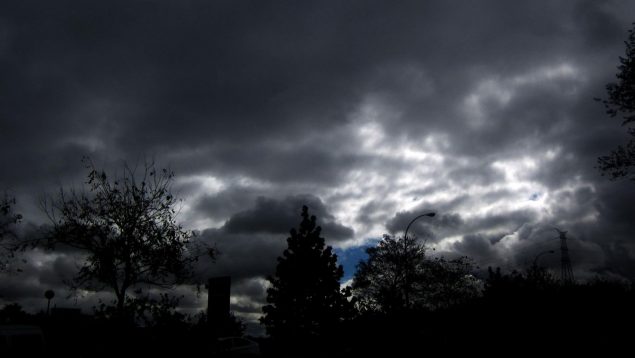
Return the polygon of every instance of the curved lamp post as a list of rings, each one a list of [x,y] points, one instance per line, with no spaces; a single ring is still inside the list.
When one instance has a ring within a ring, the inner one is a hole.
[[[415,221],[422,217],[434,217],[436,214],[433,212],[428,212],[430,213],[423,214],[416,217],[409,222],[404,233],[404,255],[406,252],[407,238],[407,234],[410,227]],[[408,279],[408,275],[407,272],[404,278],[405,280],[404,284],[405,290],[405,292],[404,292],[406,308],[409,308],[410,304],[409,293],[408,288],[409,284]]]
[[[425,216],[429,217],[433,217],[437,214],[435,212],[431,212],[429,213],[423,214],[418,216],[411,220],[409,224],[407,226],[404,234],[404,238],[407,238],[407,234],[410,227],[415,221],[422,217],[426,217]]]

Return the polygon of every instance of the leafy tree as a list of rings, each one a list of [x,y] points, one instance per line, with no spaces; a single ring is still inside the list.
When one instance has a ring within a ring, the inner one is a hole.
[[[378,245],[367,249],[368,259],[360,262],[352,284],[353,292],[362,311],[372,311],[393,314],[413,309],[435,309],[456,304],[473,297],[478,294],[478,286],[476,280],[470,273],[472,266],[471,262],[465,257],[449,260],[441,257],[429,259],[426,255],[426,247],[414,238],[410,237],[396,239],[385,235]]]
[[[6,193],[0,201],[0,271],[5,271],[8,267],[9,260],[14,257],[14,253],[18,248],[19,244],[17,240],[17,236],[14,229],[16,224],[20,222],[23,217],[19,214],[14,212],[13,208],[14,208],[16,202],[14,198],[10,198]]]
[[[340,283],[343,273],[342,265],[337,265],[337,257],[330,246],[325,246],[325,240],[320,236],[321,228],[316,225],[316,216],[309,216],[307,207],[303,206],[301,215],[302,219],[299,230],[292,229],[287,240],[288,247],[279,258],[275,276],[268,278],[271,284],[267,292],[267,304],[263,309],[264,315],[261,319],[267,331],[273,338],[298,344],[334,332],[345,319],[352,317],[354,305],[349,301],[350,290],[340,290]]]
[[[352,286],[353,291],[358,300],[359,307],[364,310],[391,312],[410,306],[411,300],[415,296],[423,277],[425,258],[425,246],[417,244],[414,238],[409,237],[399,240],[393,238],[385,234],[377,246],[366,249],[368,260],[359,262]]]
[[[420,302],[426,309],[437,309],[460,305],[467,302],[480,295],[481,289],[481,282],[470,273],[473,271],[473,261],[469,258],[465,256],[449,260],[442,257],[437,257],[427,260],[427,273],[424,280],[425,290]]]
[[[44,203],[44,208],[54,226],[47,237],[49,247],[64,245],[85,253],[85,261],[71,283],[72,288],[80,288],[96,290],[109,289],[116,295],[118,315],[126,315],[125,302],[130,289],[140,285],[169,288],[192,277],[192,264],[201,254],[201,247],[196,247],[191,240],[192,233],[184,230],[175,220],[177,199],[170,193],[173,173],[165,169],[157,171],[152,163],[146,164],[141,172],[124,165],[123,174],[111,177],[103,171],[97,170],[91,161],[85,157],[84,162],[88,173],[87,178],[88,192],[66,191],[61,188],[57,197]]]
[[[625,177],[635,180],[635,176],[633,172],[635,165],[635,128],[630,127],[635,121],[635,34],[634,30],[629,30],[628,40],[624,42],[626,46],[626,53],[625,57],[620,57],[619,73],[616,76],[618,81],[615,83],[609,83],[606,87],[608,99],[596,99],[603,103],[608,114],[612,117],[621,116],[623,120],[621,125],[629,126],[627,130],[632,137],[624,146],[620,145],[609,154],[598,158],[598,167],[603,175],[609,175],[611,179],[615,179]]]

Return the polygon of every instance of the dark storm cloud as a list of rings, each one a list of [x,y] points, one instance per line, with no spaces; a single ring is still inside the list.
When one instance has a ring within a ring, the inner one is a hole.
[[[301,209],[303,205],[307,206],[311,215],[315,215],[318,219],[318,224],[322,229],[322,234],[330,241],[336,240],[349,239],[353,237],[353,230],[338,223],[334,222],[335,218],[327,210],[324,204],[319,198],[309,195],[289,196],[283,200],[277,200],[264,197],[260,197],[256,200],[255,207],[252,209],[236,213],[224,224],[223,229],[229,233],[260,233],[281,234],[288,233],[291,228],[296,227],[300,219],[299,208]]]
[[[252,202],[259,196],[259,191],[248,187],[240,186],[232,187],[211,195],[205,195],[198,199],[195,205],[194,210],[199,216],[203,217],[207,216],[224,218],[229,216],[244,209],[244,203],[248,202]],[[200,187],[196,187],[196,190],[200,190]]]
[[[322,235],[326,238],[327,243],[350,238],[353,233],[351,229],[333,221],[334,217],[329,212],[320,199],[309,195],[288,196],[282,200],[260,197],[256,201],[253,208],[236,213],[229,218],[221,228],[203,230],[198,236],[203,240],[213,245],[219,252],[218,258],[208,269],[216,275],[230,275],[238,279],[246,279],[256,277],[264,277],[274,273],[277,257],[281,255],[286,246],[286,240],[292,228],[297,228],[301,220],[300,216],[302,205],[307,205],[311,215],[316,215],[318,223],[322,228]]]
[[[41,301],[45,290],[50,289],[54,290],[60,302],[65,301],[70,297],[76,298],[79,292],[73,292],[70,288],[70,283],[77,274],[84,257],[84,253],[68,246],[58,245],[53,251],[40,246],[32,250],[28,245],[26,250],[15,252],[15,256],[10,262],[9,270],[0,273],[0,300],[7,302],[25,302],[25,308],[30,309],[32,303]],[[18,237],[25,243],[44,240],[51,226],[45,225],[38,226],[28,223],[19,227]],[[80,302],[80,306],[87,309],[97,301],[95,299],[88,302]]]
[[[325,129],[341,120],[335,113],[348,111],[342,107],[350,105],[349,95],[324,89],[333,85],[319,74],[320,60],[306,61],[322,50],[317,42],[306,42],[304,51],[290,51],[304,41],[302,35],[317,36],[320,30],[309,27],[307,33],[297,33],[294,17],[285,15],[297,10],[291,3],[272,10],[252,3],[236,7],[222,3],[210,5],[198,1],[176,6],[163,2],[90,4],[70,2],[70,7],[49,4],[23,3],[4,5],[3,22],[7,35],[3,61],[7,80],[1,91],[7,100],[3,116],[12,124],[2,129],[13,140],[2,144],[19,148],[23,157],[33,158],[53,150],[50,157],[62,156],[67,148],[79,146],[74,154],[118,152],[122,155],[137,155],[141,152],[162,152],[214,144],[207,154],[220,158],[240,150],[244,145],[263,146],[262,139],[280,139],[303,131],[308,122]],[[239,161],[247,162],[244,169],[260,161],[250,152],[252,159],[239,155],[218,169],[229,169]],[[14,165],[17,182],[30,166]],[[49,166],[35,172],[51,174]],[[303,118],[298,118],[300,108],[308,114]],[[39,123],[37,133],[28,130]],[[282,44],[281,48],[271,51],[275,44]],[[320,26],[319,13],[314,22]],[[290,38],[280,43],[280,36]],[[237,138],[241,143],[234,148]],[[295,61],[290,56],[300,56]]]
[[[367,225],[368,225],[376,221],[380,216],[374,214],[379,211],[380,211],[383,205],[381,201],[377,200],[371,200],[359,208],[356,220]]]
[[[563,40],[582,24],[571,14],[565,12],[563,22],[553,20],[564,15],[554,3],[542,7],[496,2],[460,7],[437,3],[403,2],[399,6],[380,2],[327,3],[320,6],[287,2],[269,4],[222,2],[211,4],[195,1],[173,4],[166,2],[114,2],[99,4],[68,2],[69,7],[36,2],[23,2],[4,5],[5,52],[2,57],[8,78],[2,91],[8,100],[4,116],[13,124],[7,128],[11,145],[33,160],[32,165],[11,161],[16,176],[8,183],[68,171],[69,167],[41,166],[40,155],[49,154],[49,165],[79,153],[119,157],[149,153],[178,153],[202,163],[199,156],[188,154],[193,147],[208,158],[207,167],[226,172],[258,172],[275,180],[325,180],[336,177],[342,166],[353,162],[337,160],[331,149],[299,146],[304,136],[315,128],[326,131],[342,124],[366,92],[384,94],[406,113],[397,120],[409,122],[407,126],[393,125],[414,134],[423,115],[428,128],[447,131],[447,108],[468,86],[456,78],[487,64],[511,72],[545,53],[562,52],[576,46]],[[576,11],[593,20],[594,36],[606,39],[619,30],[602,7],[579,5]],[[309,161],[316,169],[310,177],[302,178],[303,170],[289,171],[295,160],[299,166]],[[451,9],[457,23],[432,21]],[[295,148],[290,152],[270,143],[289,142]],[[462,53],[471,53],[472,67],[464,67]],[[288,165],[279,164],[266,158],[290,158]],[[507,30],[517,24],[523,26],[516,33]],[[496,66],[504,57],[506,66]],[[499,36],[503,28],[509,36]],[[37,134],[30,130],[37,123]],[[462,70],[438,71],[445,68]]]
[[[316,5],[285,2],[269,4],[189,1],[177,4],[161,2],[109,2],[101,5],[70,1],[66,6],[29,2],[3,5],[5,83],[2,93],[9,100],[4,108],[9,141],[3,143],[22,155],[4,157],[3,167],[15,168],[3,178],[4,185],[15,186],[50,177],[63,181],[80,169],[74,160],[84,153],[114,159],[136,157],[145,152],[167,156],[185,174],[205,169],[229,175],[245,174],[277,182],[293,181],[338,184],[348,169],[365,160],[345,149],[346,140],[320,147],[321,140],[308,138],[318,129],[324,133],[337,130],[368,92],[390,103],[402,112],[385,130],[406,132],[415,137],[426,131],[456,132],[451,151],[486,153],[508,148],[529,131],[546,126],[535,122],[556,123],[551,111],[561,106],[562,96],[553,96],[560,88],[530,96],[531,87],[521,97],[553,102],[548,105],[517,99],[502,113],[493,112],[486,127],[470,133],[456,115],[448,112],[482,77],[477,72],[500,77],[530,70],[533,63],[543,64],[554,58],[572,58],[589,48],[604,45],[622,33],[613,8],[583,1],[573,5],[549,2],[538,6],[491,1],[476,5],[464,4],[460,7],[440,3],[403,2],[398,5],[379,2],[353,2]],[[457,167],[455,175],[482,182],[490,178],[487,167],[470,171]],[[455,22],[434,21],[451,12]],[[461,54],[470,53],[469,64]]]
[[[276,259],[283,251],[286,247],[286,237],[282,235],[273,235],[253,233],[245,234],[232,234],[220,229],[209,229],[200,233],[200,238],[213,244],[218,251],[217,257],[214,263],[210,264],[204,264],[201,270],[208,273],[213,276],[222,276],[229,275],[238,280],[269,275],[275,271]]]
[[[533,222],[537,219],[537,215],[535,212],[527,210],[516,210],[498,214],[487,214],[472,220],[463,228],[475,232],[479,232],[482,230],[486,230],[499,229],[497,230],[507,229],[511,232],[522,228],[524,224]]]
[[[80,292],[70,291],[68,282],[77,274],[78,269],[76,262],[81,261],[81,256],[59,252],[53,253],[37,250],[27,252],[18,256],[19,260],[14,266],[17,271],[0,273],[0,302],[18,302],[29,311],[39,310],[45,308],[44,291],[50,289],[56,293],[56,302],[64,306],[73,306],[78,305],[86,312],[97,303],[97,297],[110,299],[109,294],[105,292],[95,295],[91,293],[90,297],[83,296]]]
[[[490,237],[480,234],[469,234],[464,236],[461,241],[454,244],[451,251],[471,258],[476,262],[483,266],[487,265],[500,264],[500,258],[498,253],[494,247],[495,243],[506,234],[500,233]]]
[[[592,203],[598,212],[601,225],[590,227],[585,231],[578,234],[581,240],[597,243],[603,249],[606,259],[601,268],[604,271],[610,271],[631,279],[635,268],[633,261],[635,250],[635,243],[633,239],[633,229],[632,224],[635,220],[635,214],[630,206],[631,200],[635,195],[635,189],[631,183],[625,182],[610,182],[598,186],[597,199]]]
[[[246,280],[232,287],[232,293],[236,295],[242,296],[255,297],[259,297],[264,298],[266,294],[266,290],[263,285],[261,280]]]

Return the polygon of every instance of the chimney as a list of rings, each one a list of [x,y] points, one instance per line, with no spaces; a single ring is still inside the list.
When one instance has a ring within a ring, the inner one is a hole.
[[[223,326],[228,320],[230,312],[230,298],[231,276],[223,276],[219,277],[210,278],[207,285],[208,291],[208,306],[207,313],[208,323],[214,331],[218,332],[222,331]]]

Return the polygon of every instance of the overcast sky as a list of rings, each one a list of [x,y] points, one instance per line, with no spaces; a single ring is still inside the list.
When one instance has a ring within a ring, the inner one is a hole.
[[[596,158],[626,140],[626,131],[592,98],[605,96],[604,84],[613,81],[635,13],[634,1],[149,1],[1,1],[0,5],[0,188],[16,196],[26,234],[45,222],[37,200],[61,187],[81,186],[86,174],[80,160],[84,154],[108,170],[149,158],[176,171],[175,192],[185,201],[179,220],[221,251],[216,263],[201,265],[201,272],[233,276],[233,309],[244,318],[257,319],[264,296],[264,276],[273,272],[277,257],[285,247],[288,230],[299,223],[301,206],[306,203],[322,224],[327,242],[338,249],[350,275],[361,250],[386,233],[398,234],[414,216],[429,211],[438,212],[436,218],[422,218],[411,230],[441,254],[471,256],[480,267],[524,268],[542,251],[559,248],[553,225],[569,231],[573,270],[580,279],[598,274],[635,279],[635,215],[630,205],[635,197],[634,183],[608,181],[595,170]],[[65,301],[61,280],[76,271],[72,253],[32,253],[22,274],[1,278],[0,291],[5,300],[40,308],[45,288],[58,290],[59,305],[82,305],[103,293]],[[204,307],[204,297],[186,296],[185,308]],[[558,270],[559,255],[542,256],[541,264]]]

